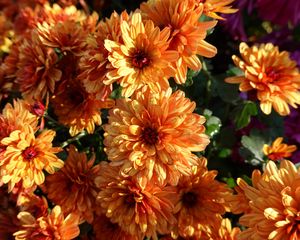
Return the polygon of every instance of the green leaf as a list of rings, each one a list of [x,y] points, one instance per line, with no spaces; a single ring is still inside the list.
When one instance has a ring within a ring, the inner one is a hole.
[[[239,68],[235,66],[231,65],[229,66],[229,70],[226,72],[227,76],[243,76],[244,74],[244,72]]]
[[[257,131],[252,131],[249,136],[243,136],[241,140],[241,143],[243,147],[240,149],[240,153],[245,159],[245,161],[253,165],[260,165],[265,162],[264,161],[264,155],[262,149],[263,149],[263,145],[268,142],[268,141],[261,131],[260,133],[257,129]]]
[[[238,129],[240,129],[247,126],[250,122],[251,118],[251,116],[256,116],[258,112],[257,107],[255,103],[250,101],[246,101],[244,104],[237,106],[234,110],[234,121],[237,128]]]
[[[224,101],[228,103],[231,103],[236,104],[240,99],[239,92],[239,88],[237,84],[229,84],[224,81],[224,80],[226,76],[224,74],[217,77],[212,78],[212,89],[213,87],[219,97]]]
[[[212,112],[208,109],[205,109],[203,113],[206,119],[206,134],[212,137],[218,133],[219,133],[220,129],[222,125],[221,121],[218,117],[214,116],[212,116]]]
[[[222,158],[226,158],[230,156],[232,152],[232,150],[228,148],[225,148],[221,149],[222,150],[218,153],[218,157]]]
[[[223,178],[222,180],[226,182],[226,183],[230,188],[234,188],[237,184],[235,182],[234,178],[230,178],[232,177],[228,178]]]
[[[122,93],[122,87],[120,86],[116,86],[112,92],[110,96],[112,99],[117,99],[122,97],[121,91]]]

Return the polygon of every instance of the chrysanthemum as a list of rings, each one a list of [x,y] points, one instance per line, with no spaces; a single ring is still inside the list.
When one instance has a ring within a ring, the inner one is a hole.
[[[43,5],[42,17],[46,20],[48,24],[55,24],[59,22],[63,22],[67,20],[72,20],[76,21],[80,23],[84,22],[86,20],[87,16],[83,11],[77,9],[74,5],[66,7],[61,7],[57,4],[49,5],[51,4],[47,3]]]
[[[215,238],[210,239],[213,240],[235,240],[239,239],[237,237],[241,230],[237,227],[232,228],[232,227],[230,219],[226,218],[224,218],[223,220],[222,218],[221,226],[218,232],[219,236]]]
[[[202,66],[197,54],[206,57],[213,57],[217,51],[215,47],[204,41],[207,31],[216,25],[216,21],[199,22],[199,19],[203,12],[203,5],[199,4],[197,5],[195,0],[191,5],[191,0],[184,0],[180,1],[174,0],[157,0],[155,1],[149,1],[146,3],[142,3],[140,8],[145,16],[153,21],[155,25],[161,28],[168,27],[171,33],[169,38],[170,44],[168,49],[177,51],[179,53],[179,57],[174,66],[176,70],[175,79],[177,83],[181,84],[186,81],[187,69],[188,67],[196,71],[200,70]]]
[[[140,13],[134,13],[128,22],[123,20],[121,23],[121,28],[123,44],[121,43],[110,40],[105,40],[105,47],[110,53],[108,57],[111,64],[115,69],[107,73],[108,80],[103,83],[110,84],[116,81],[122,86],[122,95],[129,98],[136,90],[141,89],[144,85],[148,85],[153,90],[158,91],[161,89],[166,89],[168,86],[168,78],[174,75],[175,72],[170,63],[177,61],[178,56],[177,52],[172,50],[167,50],[169,44],[168,40],[170,35],[170,30],[166,28],[160,32],[159,27],[155,27],[152,21],[142,22],[142,18]]]
[[[40,185],[44,182],[45,178],[43,171],[44,168],[48,173],[53,174],[56,168],[61,168],[63,165],[63,161],[59,159],[55,154],[62,150],[57,147],[52,147],[52,141],[55,135],[55,132],[51,130],[46,130],[42,132],[36,137],[35,137],[33,128],[29,126],[24,126],[23,130],[15,130],[7,137],[2,139],[1,143],[6,149],[0,163],[0,174],[4,183],[10,183],[11,190],[14,186],[14,185],[22,180],[23,188],[30,188],[35,184]]]
[[[25,39],[20,47],[19,52],[19,60],[17,64],[16,82],[19,86],[20,90],[25,97],[27,97],[39,100],[43,99],[47,93],[53,93],[55,88],[56,83],[61,79],[62,72],[58,69],[57,69],[56,65],[58,58],[54,50],[49,48],[45,47],[39,39],[37,34],[34,32],[32,32],[31,37]]]
[[[51,100],[54,108],[54,112],[58,117],[59,122],[69,127],[70,127],[69,131],[72,137],[84,130],[87,130],[88,133],[93,133],[96,125],[101,125],[102,121],[101,120],[100,110],[104,108],[110,108],[114,105],[114,101],[107,98],[109,94],[106,94],[106,98],[99,100],[96,99],[94,94],[90,94],[86,92],[81,83],[76,79],[72,81],[68,81],[60,85]]]
[[[8,96],[8,93],[11,89],[13,85],[12,82],[9,81],[5,78],[6,74],[6,68],[5,64],[0,62],[0,101],[1,103],[2,99]]]
[[[179,236],[186,237],[194,237],[199,238],[209,230],[210,226],[217,226],[220,222],[220,216],[230,209],[226,200],[227,196],[231,195],[231,190],[225,184],[215,180],[217,173],[216,171],[208,171],[206,167],[206,159],[199,159],[199,166],[193,166],[191,171],[193,171],[191,176],[183,176],[180,180],[177,186],[178,192],[178,199],[174,211],[178,220],[178,227],[175,231]]]
[[[287,0],[283,1],[277,0],[257,0],[256,4],[259,16],[262,19],[270,21],[274,24],[278,24],[284,26],[288,23],[292,23],[295,27],[300,21],[300,3],[299,1]]]
[[[238,9],[234,9],[230,4],[231,4],[236,0],[193,0],[197,3],[195,4],[203,4],[204,8],[203,10],[203,14],[212,18],[220,20],[225,20],[224,18],[219,15],[217,15],[221,13],[225,14],[229,14],[234,13],[238,11]]]
[[[181,174],[187,175],[191,173],[191,165],[196,165],[197,161],[190,151],[203,151],[209,142],[208,136],[204,133],[206,128],[203,126],[205,119],[203,116],[193,113],[196,104],[187,99],[182,91],[178,91],[172,94],[171,89],[157,93],[153,93],[148,88],[144,88],[130,99],[118,99],[114,108],[109,111],[109,123],[103,126],[105,133],[105,137],[104,142],[108,159],[119,165],[122,165],[122,174],[131,176],[136,175],[138,182],[143,185],[152,179],[161,184],[168,183],[176,185]]]
[[[7,103],[2,111],[2,116],[5,120],[9,126],[8,128],[4,129],[0,132],[4,133],[2,131],[11,132],[11,130],[19,130],[23,129],[24,126],[31,126],[35,132],[37,130],[38,120],[38,116],[35,115],[30,112],[27,101],[19,99],[14,99],[13,104]],[[10,131],[7,130],[10,129]],[[8,135],[5,136],[8,137]]]
[[[71,146],[68,153],[68,157],[65,162],[64,167],[52,175],[46,176],[46,185],[47,197],[56,204],[61,206],[62,210],[65,214],[76,212],[82,217],[80,218],[92,223],[95,207],[94,203],[99,189],[95,186],[94,179],[98,174],[100,169],[98,165],[93,166],[95,159],[94,157],[88,161],[85,153],[80,153],[72,146]]]
[[[101,166],[102,174],[95,180],[98,187],[101,189],[97,197],[97,201],[108,218],[110,218],[113,223],[118,223],[123,230],[131,235],[137,236],[138,239],[143,239],[145,236],[157,240],[157,234],[166,234],[170,232],[171,227],[176,221],[172,213],[173,209],[173,202],[176,189],[169,187],[161,188],[153,184],[149,184],[144,187],[142,187],[130,177],[122,177],[119,173],[121,167],[114,167],[104,162]]]
[[[98,23],[95,33],[87,39],[87,44],[88,44],[86,52],[81,56],[79,65],[81,72],[77,78],[82,81],[87,92],[90,93],[95,94],[97,99],[105,99],[110,92],[111,86],[110,84],[107,85],[103,83],[109,79],[106,76],[109,71],[113,68],[107,58],[109,53],[104,46],[105,39],[107,39],[121,43],[123,42],[121,37],[121,33],[120,22],[129,18],[128,14],[124,11],[120,16],[116,12],[112,13],[111,18],[103,20]]]
[[[29,240],[27,239],[36,240],[42,239],[45,240],[51,240],[55,239],[60,240],[69,240],[73,239],[79,235],[80,231],[78,226],[79,222],[79,216],[75,214],[70,214],[65,218],[59,206],[55,206],[51,212],[48,216],[41,217],[37,219],[28,212],[21,212],[17,215],[20,220],[22,225],[20,230],[14,233],[15,239],[18,240]]]
[[[299,193],[300,179],[300,172],[290,161],[282,160],[279,169],[273,161],[269,161],[263,174],[262,174],[256,169],[252,177],[253,186],[247,185],[244,190],[246,197],[250,200],[249,204],[251,211],[240,218],[240,224],[248,228],[239,235],[239,239],[256,240],[274,239],[275,240],[294,240],[300,238],[299,220],[300,210],[300,197]]]
[[[57,48],[63,52],[69,51],[75,54],[79,54],[83,50],[86,45],[85,40],[86,36],[82,27],[74,21],[66,21],[64,22],[58,22],[55,26],[49,25],[46,21],[42,24],[38,24],[38,30],[39,36],[43,44],[49,47],[53,48]]]
[[[245,76],[239,76],[227,78],[225,81],[229,83],[240,83],[239,90],[244,92],[253,90],[255,92],[260,103],[261,110],[266,114],[270,114],[272,107],[281,115],[288,115],[290,112],[289,105],[295,108],[300,104],[300,75],[295,62],[290,59],[288,52],[284,51],[280,52],[278,48],[271,43],[250,47],[245,43],[240,43],[240,52],[242,56],[242,59],[234,55],[232,58],[236,66],[238,66],[245,74]]]
[[[270,146],[266,144],[263,147],[263,151],[266,156],[271,160],[276,161],[291,157],[292,153],[297,150],[297,147],[294,145],[289,145],[282,143],[283,139],[282,137],[278,137],[272,144],[271,146]]]
[[[30,126],[35,130],[37,130],[38,120],[37,116],[34,115],[30,113],[28,109],[27,110],[26,102],[23,100],[17,99],[19,100],[14,100],[13,105],[9,103],[5,105],[5,106],[0,117],[0,166],[3,159],[3,156],[7,146],[3,145],[1,142],[2,139],[9,136],[14,130],[22,130],[24,126]]]
[[[138,236],[128,234],[128,233],[121,229],[121,227],[116,223],[112,223],[109,218],[107,218],[104,214],[102,215],[97,217],[93,223],[93,230],[95,234],[96,239],[99,240],[108,240],[106,239],[113,240],[139,240]]]

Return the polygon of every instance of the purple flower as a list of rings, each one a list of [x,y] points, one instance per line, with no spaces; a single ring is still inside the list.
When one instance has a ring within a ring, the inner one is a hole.
[[[300,112],[299,108],[297,109],[291,109],[291,112],[289,116],[285,117],[284,122],[284,124],[285,134],[288,139],[298,144],[299,146],[300,142],[300,127],[299,129],[300,121]]]
[[[285,136],[287,137],[289,144],[293,144],[297,146],[298,149],[299,150],[294,153],[293,154],[291,160],[295,163],[296,163],[300,162],[300,127],[299,129],[300,121],[300,110],[299,108],[297,109],[291,109],[291,114],[284,119],[284,126]]]
[[[226,19],[226,21],[222,21],[221,24],[226,32],[227,32],[234,38],[232,39],[243,41],[247,41],[247,36],[244,27],[243,15],[243,11],[247,11],[248,14],[251,14],[254,8],[254,6],[255,0],[236,0],[233,4],[233,8],[235,8],[239,9],[239,11],[233,14],[223,14],[222,17]]]
[[[257,7],[259,16],[261,19],[268,20],[275,24],[282,25],[280,26],[286,25],[290,21],[293,25],[297,25],[300,21],[300,1],[298,0],[257,0]]]

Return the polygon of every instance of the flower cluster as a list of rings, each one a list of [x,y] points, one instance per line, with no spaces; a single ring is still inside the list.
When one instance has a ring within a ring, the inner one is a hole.
[[[60,0],[56,1],[38,0],[1,1],[0,24],[0,239],[33,240],[110,239],[114,240],[175,239],[229,240],[246,239],[300,239],[300,172],[291,160],[300,142],[294,129],[297,124],[296,110],[290,111],[300,103],[300,75],[297,63],[289,52],[274,44],[261,41],[240,43],[240,58],[231,48],[238,48],[234,41],[220,43],[221,21],[226,21],[227,15],[241,14],[246,4],[233,0],[150,0],[130,9],[117,9],[109,14],[108,1]],[[267,1],[257,0],[255,7],[260,9]],[[272,24],[264,22],[263,27],[272,33]],[[112,7],[122,6],[118,1],[112,0]],[[297,24],[299,16],[294,16],[291,23]],[[233,64],[224,67],[232,55]],[[227,83],[239,83],[238,87]]]

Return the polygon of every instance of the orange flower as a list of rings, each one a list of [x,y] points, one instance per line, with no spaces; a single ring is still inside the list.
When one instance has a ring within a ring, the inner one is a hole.
[[[0,116],[0,164],[1,166],[1,161],[3,160],[3,156],[6,149],[6,145],[5,147],[1,142],[2,139],[9,136],[14,130],[21,130],[26,126],[30,126],[35,130],[37,130],[38,118],[34,115],[29,112],[27,108],[27,103],[24,101],[19,99],[14,101],[12,106],[10,103],[6,104]]]
[[[220,20],[225,20],[224,18],[217,14],[218,13],[229,14],[234,13],[238,11],[238,9],[233,9],[231,5],[234,1],[235,0],[192,0],[199,4],[203,4],[204,5],[203,14],[212,18]]]
[[[12,89],[13,83],[4,77],[6,77],[6,67],[4,63],[3,62],[0,66],[0,102],[1,102],[3,98],[7,97],[9,92]]]
[[[22,180],[23,188],[31,188],[34,184],[41,185],[44,181],[45,177],[43,171],[44,168],[48,173],[52,174],[55,172],[55,168],[60,168],[63,166],[63,162],[54,154],[61,151],[61,149],[57,147],[52,147],[52,141],[55,135],[55,132],[51,130],[46,130],[42,132],[36,137],[35,137],[33,128],[29,126],[24,126],[23,130],[15,130],[8,137],[1,139],[1,144],[6,147],[3,158],[0,163],[2,182],[10,184],[9,190],[12,190],[15,184]]]
[[[290,145],[284,144],[282,143],[283,139],[282,137],[278,137],[272,144],[271,146],[264,144],[263,149],[264,154],[268,157],[268,159],[275,161],[282,160],[285,158],[289,158],[292,154],[293,152],[297,150],[297,147],[294,145]]]
[[[50,25],[46,22],[43,22],[43,24],[38,24],[38,32],[41,40],[44,45],[48,47],[54,48],[58,48],[62,53],[67,51],[71,52],[76,55],[80,54],[85,49],[86,45],[85,41],[86,35],[82,27],[74,21],[58,22],[55,26]]]
[[[197,54],[206,57],[213,57],[217,51],[215,47],[204,41],[208,30],[216,25],[216,21],[199,22],[199,19],[203,11],[203,4],[197,5],[195,0],[193,3],[189,0],[184,0],[180,1],[176,0],[157,0],[155,1],[149,1],[146,3],[142,3],[140,8],[147,18],[151,19],[155,25],[161,28],[167,27],[171,31],[169,38],[170,44],[167,50],[173,50],[179,53],[179,57],[176,62],[173,64],[176,70],[175,77],[175,81],[180,84],[184,83],[186,81],[187,69],[188,67],[196,71],[200,70],[202,66]]]
[[[153,184],[149,184],[144,187],[142,187],[138,184],[132,178],[119,175],[120,167],[114,167],[109,165],[105,162],[102,162],[101,168],[102,173],[95,181],[97,185],[101,189],[96,200],[106,214],[106,216],[110,218],[113,223],[119,224],[122,229],[129,234],[135,236],[139,239],[147,237],[157,240],[157,233],[162,234],[166,234],[170,232],[171,226],[177,221],[172,214],[173,208],[173,202],[175,195],[175,189],[171,187],[167,187],[161,188]]]
[[[237,237],[241,230],[237,227],[232,228],[230,220],[228,218],[224,218],[223,220],[222,218],[221,226],[218,232],[219,236],[214,238],[211,238],[211,240],[235,240],[239,239]]]
[[[79,65],[81,72],[78,77],[83,83],[86,90],[89,93],[95,94],[97,99],[105,99],[110,92],[111,87],[112,88],[111,84],[106,85],[103,83],[109,79],[106,76],[108,72],[112,70],[113,68],[107,59],[109,52],[105,49],[104,44],[105,39],[107,39],[118,42],[122,43],[121,36],[120,22],[129,18],[128,14],[124,11],[120,16],[115,11],[110,18],[104,21],[100,21],[93,36],[87,39],[88,48],[87,50],[80,59]]]
[[[114,223],[111,222],[109,218],[108,218],[104,215],[100,215],[102,216],[97,217],[93,223],[93,229],[97,240],[108,240],[106,239],[113,240],[139,240],[138,236],[130,235],[126,232],[122,230],[118,224]]]
[[[227,197],[227,201],[230,205],[231,212],[235,214],[237,214],[246,213],[250,211],[249,203],[249,199],[245,196],[245,192],[244,191],[247,185],[248,185],[244,180],[239,178],[237,181],[237,186],[234,187],[234,189],[236,193],[235,195],[231,195]]]
[[[288,52],[285,51],[279,52],[278,48],[271,43],[263,44],[249,48],[246,43],[240,43],[240,52],[242,56],[242,59],[234,55],[232,58],[236,66],[245,72],[245,76],[238,76],[227,78],[225,81],[229,83],[240,83],[240,91],[248,91],[252,90],[256,92],[258,100],[260,101],[260,109],[266,114],[270,114],[272,106],[280,115],[288,115],[290,112],[289,105],[295,108],[300,104],[300,75],[296,66],[296,62],[291,60]]]
[[[269,239],[292,240],[300,238],[299,222],[300,208],[300,194],[299,190],[300,182],[300,171],[289,160],[281,160],[279,169],[273,161],[269,161],[262,175],[259,170],[254,170],[252,178],[253,182],[253,186],[247,185],[244,190],[246,196],[249,200],[250,212],[243,215],[240,219],[240,224],[249,228],[240,234],[239,235],[239,239],[262,240]]]
[[[74,214],[70,214],[65,218],[59,206],[55,206],[49,215],[37,218],[37,219],[28,212],[21,212],[17,215],[20,220],[22,225],[20,230],[14,233],[15,239],[18,240],[29,240],[27,239],[36,240],[42,239],[45,240],[52,240],[54,239],[69,240],[73,239],[79,235],[80,231],[78,226],[79,222],[79,216]]]
[[[122,86],[122,95],[129,98],[135,91],[141,89],[144,85],[148,85],[152,90],[157,91],[161,89],[165,89],[169,86],[168,82],[168,78],[174,75],[175,71],[171,66],[170,63],[176,61],[178,57],[177,51],[167,50],[169,44],[168,40],[170,33],[169,29],[165,28],[164,30],[160,31],[158,27],[155,27],[152,21],[142,22],[142,18],[140,13],[134,13],[129,21],[121,21],[121,28],[123,44],[109,40],[105,40],[105,48],[110,52],[108,59],[115,69],[111,70],[107,75],[108,79],[103,82],[106,84],[110,84],[116,81]]]
[[[174,231],[174,234],[184,237],[195,237],[199,239],[204,234],[209,233],[210,229],[210,226],[215,226],[219,224],[221,215],[225,214],[225,212],[229,210],[228,204],[226,201],[227,197],[231,195],[231,190],[223,183],[219,182],[214,178],[218,175],[216,171],[208,171],[206,167],[206,159],[202,158],[199,161],[199,166],[192,166],[192,176],[183,176],[180,180],[177,186],[178,192],[178,199],[174,211],[178,220],[178,229]]]
[[[96,157],[94,157],[88,161],[86,154],[77,152],[74,146],[71,146],[69,150],[69,154],[67,159],[63,168],[58,171],[54,174],[46,177],[46,187],[47,197],[56,204],[61,206],[64,213],[67,214],[74,212],[78,213],[81,217],[83,219],[90,223],[93,221],[93,218],[95,207],[94,203],[96,198],[97,193],[99,190],[95,185],[94,180],[99,172],[99,165],[93,166]]]
[[[196,104],[185,97],[183,91],[178,91],[172,94],[171,88],[158,94],[152,92],[146,87],[130,99],[126,98],[118,99],[116,103],[116,107],[110,110],[109,115],[109,123],[103,126],[105,133],[104,145],[108,158],[116,164],[122,165],[121,171],[123,175],[127,175],[136,176],[138,182],[143,186],[152,179],[157,183],[162,185],[168,183],[176,185],[181,174],[188,175],[191,173],[191,166],[197,164],[197,160],[191,151],[203,151],[209,142],[208,136],[204,133],[206,128],[203,126],[205,119],[203,116],[193,113]]]
[[[13,105],[9,103],[5,105],[4,110],[3,108],[2,115],[4,119],[6,119],[7,122],[10,127],[8,127],[12,130],[20,130],[24,128],[24,126],[28,125],[32,127],[35,132],[37,130],[38,120],[38,116],[35,115],[31,113],[28,106],[28,102],[20,99],[18,99],[13,101]],[[3,129],[3,131],[7,131],[9,129]],[[9,133],[12,131],[8,131]],[[8,137],[8,135],[5,136]]]
[[[114,101],[110,99],[106,99],[109,94],[105,94],[106,98],[103,100],[97,100],[93,94],[88,94],[83,87],[81,83],[76,78],[71,81],[67,81],[61,84],[58,88],[55,94],[52,98],[52,103],[54,108],[54,112],[58,117],[59,122],[69,127],[71,136],[74,136],[86,129],[88,133],[93,133],[96,125],[101,125],[100,109],[106,108],[110,108],[114,105]]]
[[[24,96],[38,100],[43,99],[47,93],[53,93],[55,88],[55,84],[61,79],[62,72],[58,69],[57,69],[56,65],[58,58],[54,50],[49,48],[45,47],[39,39],[37,34],[33,31],[30,37],[25,39],[20,47],[19,52],[19,60],[17,64],[16,83],[20,85],[20,90]]]

